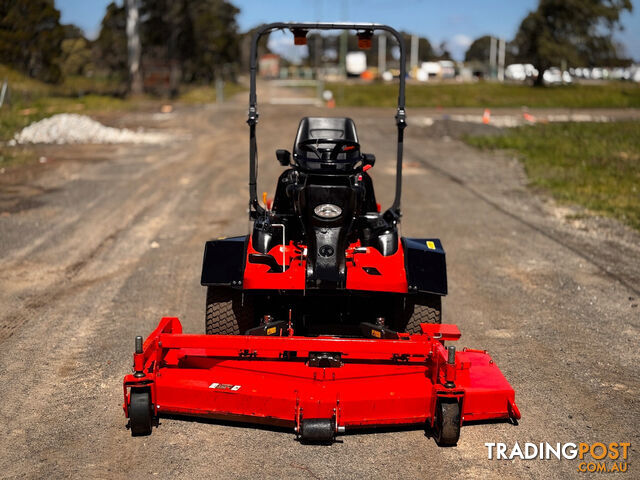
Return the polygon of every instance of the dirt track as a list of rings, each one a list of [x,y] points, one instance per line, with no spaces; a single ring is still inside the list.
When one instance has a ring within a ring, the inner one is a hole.
[[[407,130],[403,233],[408,236],[440,236],[447,252],[450,294],[444,301],[445,322],[458,323],[463,333],[461,346],[487,348],[512,384],[524,419],[516,426],[504,423],[464,426],[458,448],[440,449],[421,429],[347,435],[330,447],[300,445],[289,432],[165,417],[151,437],[131,438],[122,413],[122,375],[130,370],[134,335],[148,333],[163,315],[179,315],[187,332],[203,332],[204,292],[199,283],[203,244],[206,239],[246,232],[247,134],[244,102],[217,107],[179,110],[162,126],[192,135],[168,147],[46,147],[47,163],[0,178],[0,368],[0,476],[40,478],[81,477],[238,478],[433,478],[577,476],[577,461],[488,461],[484,442],[631,442],[629,473],[636,476],[640,421],[638,355],[640,308],[640,235],[607,220],[565,220],[566,211],[529,193],[519,164],[506,155],[480,154],[456,140],[454,123]],[[379,158],[373,174],[378,195],[386,204],[392,198],[394,145],[392,112],[363,109],[352,112],[365,149]],[[276,148],[290,148],[298,121],[305,110],[299,107],[264,107],[260,116],[261,190],[270,190],[280,169],[273,153]],[[117,120],[131,123],[152,121],[141,115]],[[316,114],[341,114],[310,108]]]

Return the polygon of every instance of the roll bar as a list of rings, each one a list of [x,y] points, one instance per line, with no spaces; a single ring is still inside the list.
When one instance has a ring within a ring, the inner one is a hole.
[[[277,30],[322,30],[352,30],[368,32],[379,30],[388,32],[394,36],[398,42],[400,49],[400,72],[398,101],[396,117],[397,138],[396,190],[393,204],[387,211],[396,221],[400,214],[400,205],[402,182],[403,132],[406,127],[405,96],[406,56],[406,48],[402,35],[392,27],[383,24],[369,23],[321,23],[305,22],[301,23],[280,22],[263,25],[253,34],[250,56],[250,85],[248,118],[247,122],[250,128],[250,209],[251,215],[263,213],[264,209],[259,203],[257,195],[257,154],[256,127],[258,120],[256,85],[258,40],[265,34]]]

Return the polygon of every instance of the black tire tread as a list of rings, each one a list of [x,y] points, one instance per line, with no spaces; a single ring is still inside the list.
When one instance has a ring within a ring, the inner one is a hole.
[[[441,399],[437,405],[438,410],[436,420],[436,442],[441,446],[452,446],[456,445],[459,439],[460,431],[460,405],[456,399]]]
[[[242,299],[242,292],[222,287],[213,287],[209,286],[207,290],[205,330],[207,335],[241,335],[253,326],[253,309],[249,299],[245,297],[244,306]]]
[[[152,430],[152,424],[153,418],[151,406],[151,397],[149,389],[132,389],[130,396],[129,414],[130,422],[130,427],[132,436],[142,436],[151,434]]]
[[[410,297],[406,299],[405,313],[404,318],[408,318],[404,327],[404,332],[414,334],[421,333],[420,323],[429,323],[438,324],[442,322],[441,301],[441,297],[436,295],[422,295],[414,299]]]

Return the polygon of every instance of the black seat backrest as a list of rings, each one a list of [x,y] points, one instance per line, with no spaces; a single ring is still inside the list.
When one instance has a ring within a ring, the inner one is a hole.
[[[330,139],[343,139],[358,142],[357,134],[355,124],[352,119],[344,117],[303,117],[300,122],[297,133],[294,145],[294,151],[300,141],[319,138]]]
[[[303,117],[300,122],[294,143],[293,150],[295,158],[299,161],[305,162],[307,160],[314,162],[318,161],[317,157],[313,152],[305,151],[299,147],[299,143],[311,139],[324,139],[347,140],[359,143],[355,124],[352,119],[343,117]],[[360,158],[360,154],[359,149],[352,149],[339,154],[336,162],[352,162]]]

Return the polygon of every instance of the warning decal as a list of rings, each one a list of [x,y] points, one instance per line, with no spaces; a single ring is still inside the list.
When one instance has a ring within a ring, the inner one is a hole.
[[[216,391],[221,391],[234,392],[240,390],[241,386],[242,385],[224,384],[214,382],[208,387],[211,389],[218,390]]]

